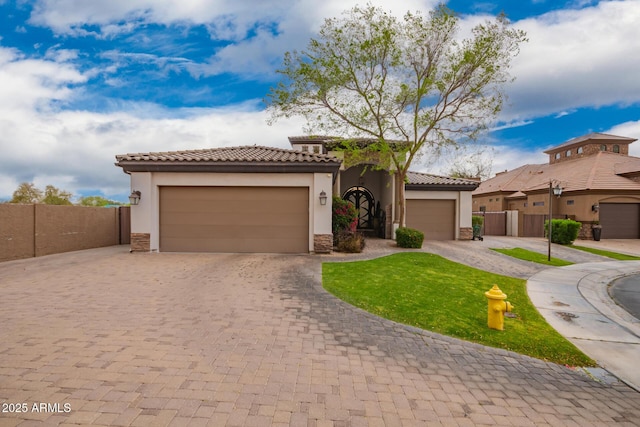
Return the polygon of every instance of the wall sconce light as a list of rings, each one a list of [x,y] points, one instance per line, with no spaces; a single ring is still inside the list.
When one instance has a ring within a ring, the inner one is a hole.
[[[129,197],[130,204],[133,205],[138,205],[141,197],[141,192],[137,190],[136,191],[132,191],[132,192]]]
[[[593,204],[591,208],[592,212],[598,212],[599,210],[599,205],[597,204]]]
[[[319,195],[320,205],[326,205],[327,201],[327,195],[325,191],[321,191]]]

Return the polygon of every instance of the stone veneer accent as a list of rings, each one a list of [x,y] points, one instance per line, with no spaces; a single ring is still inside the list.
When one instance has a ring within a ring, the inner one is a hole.
[[[130,252],[150,252],[150,233],[131,233],[130,238]]]
[[[314,234],[314,253],[331,253],[333,246],[333,234]]]
[[[472,240],[473,236],[473,228],[471,227],[460,227],[459,234],[459,239],[457,240]]]
[[[581,228],[580,228],[577,239],[580,240],[593,240],[593,234],[592,229],[593,223],[582,222]]]

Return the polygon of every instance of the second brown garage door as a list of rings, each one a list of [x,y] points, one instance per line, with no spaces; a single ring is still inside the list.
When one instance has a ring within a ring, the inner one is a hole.
[[[304,253],[309,251],[309,189],[305,187],[160,187],[160,250],[176,252],[260,252],[283,253]]]
[[[406,221],[407,227],[413,228],[422,231],[425,235],[425,240],[455,240],[455,200],[421,200],[413,199],[406,201]]]
[[[635,239],[640,238],[640,204],[630,203],[600,203],[600,223],[602,227],[602,238],[613,239]]]

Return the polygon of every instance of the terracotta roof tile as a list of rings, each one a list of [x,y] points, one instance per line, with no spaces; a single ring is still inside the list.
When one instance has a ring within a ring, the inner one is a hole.
[[[526,165],[505,173],[500,174],[480,184],[473,194],[477,195],[498,192],[507,192],[511,193],[521,191],[525,193],[548,188],[549,181],[558,182],[567,191],[594,190],[633,190],[640,191],[640,183],[621,176],[620,170],[624,170],[627,174],[633,171],[640,171],[640,158],[608,152],[599,152],[598,154],[553,164]]]
[[[193,150],[163,152],[133,153],[115,156],[118,162],[160,162],[183,163],[187,162],[244,163],[250,162],[263,163],[337,163],[341,162],[336,157],[321,154],[259,146],[241,146],[239,147],[228,147]]]
[[[409,171],[407,173],[408,185],[440,185],[463,186],[475,187],[479,185],[479,182],[473,180],[456,178],[435,175]]]

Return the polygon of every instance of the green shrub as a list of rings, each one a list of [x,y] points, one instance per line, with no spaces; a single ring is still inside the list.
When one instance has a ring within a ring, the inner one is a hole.
[[[484,216],[474,215],[472,217],[472,226],[477,226],[475,225],[482,226],[484,221]]]
[[[342,252],[353,253],[360,253],[364,249],[365,243],[365,239],[362,233],[356,232],[344,231],[338,234],[336,247],[338,251]]]
[[[396,230],[396,240],[399,247],[406,248],[421,248],[424,238],[424,234],[417,230],[410,228],[405,227],[401,227]]]
[[[582,224],[576,221],[568,219],[553,219],[552,226],[551,242],[561,244],[568,245],[574,242],[577,237]],[[548,219],[545,223],[545,235],[548,236]]]

